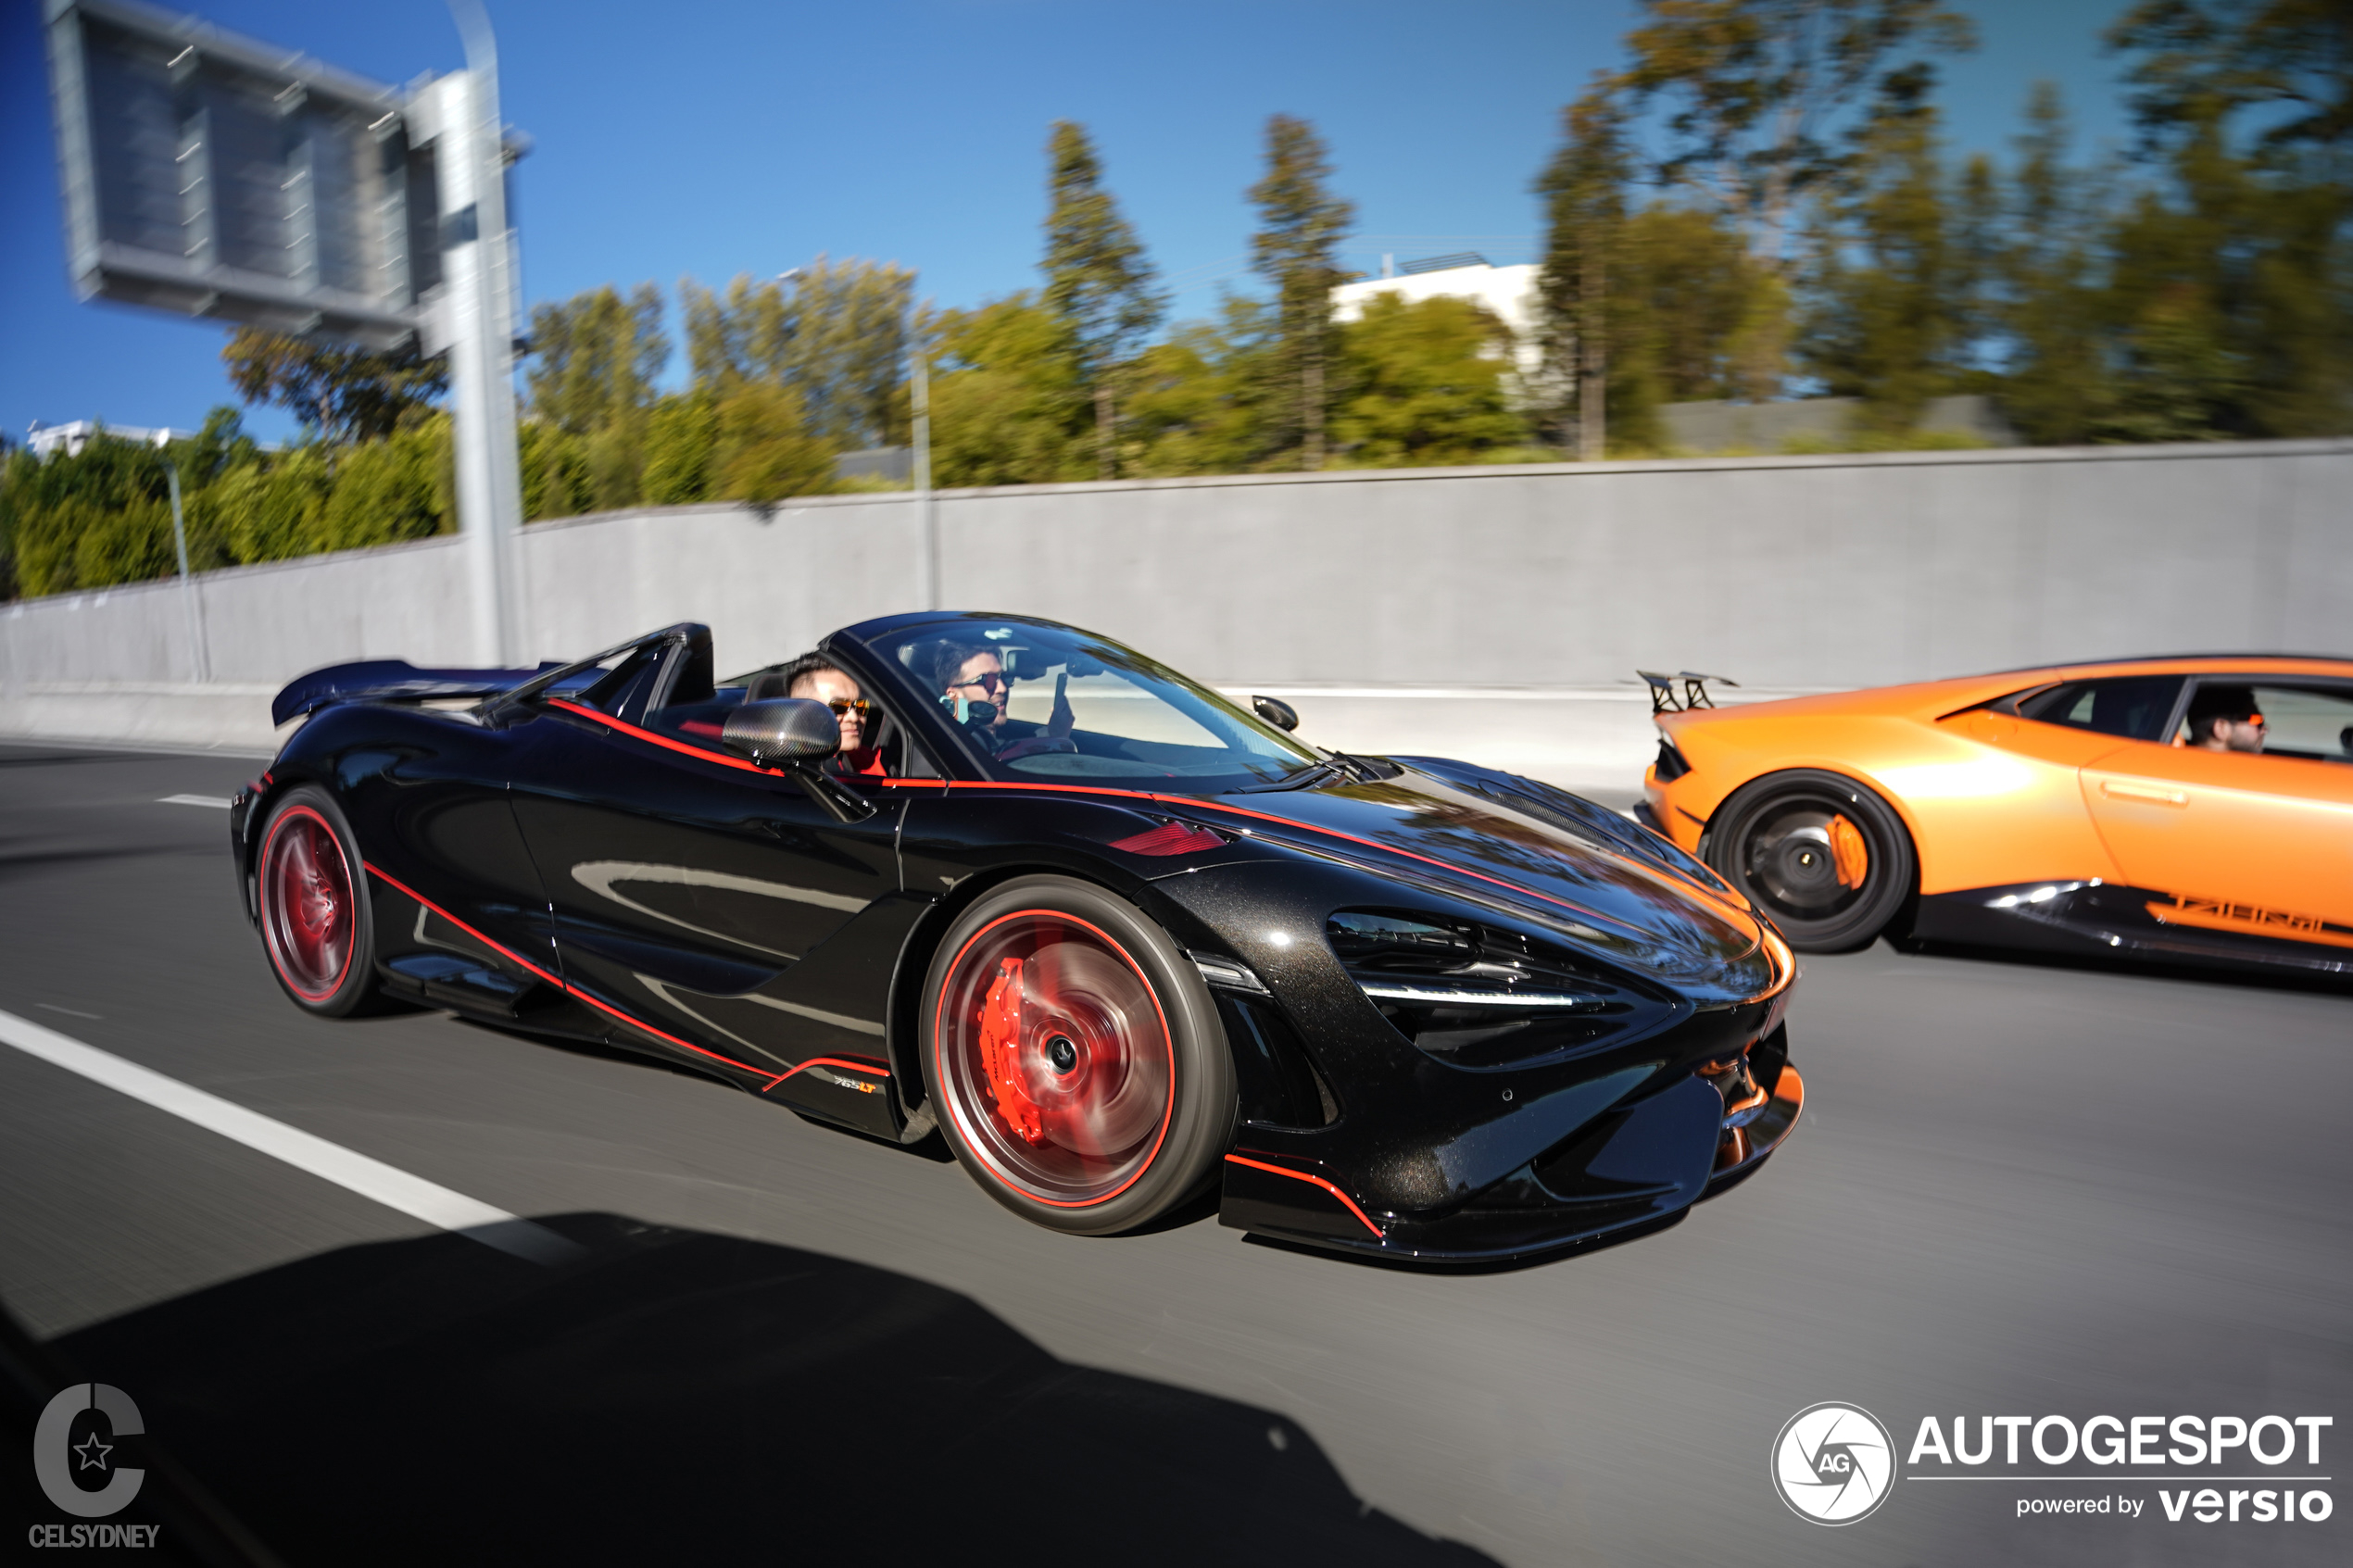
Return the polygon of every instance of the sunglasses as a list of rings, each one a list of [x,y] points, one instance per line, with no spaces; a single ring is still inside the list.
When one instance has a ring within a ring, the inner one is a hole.
[[[1007,689],[1009,683],[1000,671],[988,671],[967,680],[950,683],[948,690],[960,689],[965,687],[978,687],[984,690],[1000,690]]]
[[[876,710],[876,704],[868,699],[862,698],[852,699],[838,698],[829,700],[825,705],[837,716],[853,712],[862,719],[870,718]]]

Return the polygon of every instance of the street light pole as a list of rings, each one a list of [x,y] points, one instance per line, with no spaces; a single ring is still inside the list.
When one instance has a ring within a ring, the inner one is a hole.
[[[918,333],[914,344],[911,377],[911,399],[913,420],[913,483],[923,537],[921,595],[925,609],[937,610],[942,608],[940,546],[931,469],[927,349]]]
[[[190,663],[195,683],[201,684],[209,683],[208,662],[203,633],[201,609],[193,583],[183,520],[180,476],[176,461],[167,455],[162,459],[167,471],[179,577],[181,583],[190,646]]]

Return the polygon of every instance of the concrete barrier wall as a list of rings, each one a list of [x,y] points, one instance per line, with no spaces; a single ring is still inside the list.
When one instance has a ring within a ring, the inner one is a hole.
[[[2256,648],[2353,652],[2353,441],[1757,458],[1217,478],[950,492],[936,502],[947,603],[1067,619],[1122,638],[1212,682],[1282,689],[1353,737],[1331,743],[1397,750],[1417,734],[1546,764],[1544,776],[1578,779],[1590,729],[1616,773],[1649,744],[1644,711],[1621,684],[1636,667],[1711,670],[1771,691],[1832,688],[2123,653]],[[890,495],[813,498],[761,513],[729,505],[649,510],[532,525],[515,553],[533,657],[572,657],[673,620],[710,621],[724,668],[749,668],[798,652],[834,626],[917,604],[922,522],[912,498]],[[198,583],[213,682],[263,691],[310,667],[365,657],[472,664],[463,560],[454,540],[206,574]],[[12,605],[0,614],[0,733],[162,737],[126,720],[64,731],[57,724],[105,709],[108,686],[162,714],[192,669],[179,586],[162,583]],[[182,705],[183,727],[218,734],[226,691]],[[248,718],[234,744],[267,746]]]

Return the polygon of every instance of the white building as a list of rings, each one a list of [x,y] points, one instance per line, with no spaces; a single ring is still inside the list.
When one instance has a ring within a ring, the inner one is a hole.
[[[1332,291],[1335,319],[1344,322],[1358,320],[1373,295],[1393,292],[1409,304],[1435,297],[1457,297],[1478,302],[1501,320],[1515,334],[1515,366],[1523,379],[1536,375],[1541,358],[1538,338],[1540,268],[1532,263],[1497,267],[1477,254],[1466,253],[1408,262],[1392,270],[1385,259],[1383,276],[1340,285]]]
[[[167,428],[151,429],[105,425],[102,421],[76,420],[62,424],[44,424],[36,420],[30,427],[27,445],[32,455],[44,458],[61,449],[68,457],[80,455],[91,438],[102,432],[110,437],[160,447],[173,441],[192,439],[198,433]]]

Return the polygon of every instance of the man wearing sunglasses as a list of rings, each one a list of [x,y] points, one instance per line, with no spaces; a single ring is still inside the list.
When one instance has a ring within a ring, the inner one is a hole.
[[[843,774],[878,776],[887,773],[878,746],[881,715],[875,704],[864,697],[856,680],[813,651],[799,658],[786,667],[786,696],[824,702],[834,711],[839,727],[840,749],[827,766]]]
[[[2259,753],[2264,749],[2267,725],[2250,687],[2240,685],[2201,685],[2193,696],[2187,716],[2187,745],[2207,750]]]
[[[933,665],[941,692],[940,701],[969,736],[1002,761],[1045,752],[1074,752],[1077,746],[1068,738],[1076,722],[1066,694],[1067,675],[1057,679],[1054,703],[1048,724],[1042,727],[1025,722],[1009,728],[1006,716],[1012,690],[1000,653],[995,648],[943,644]]]

